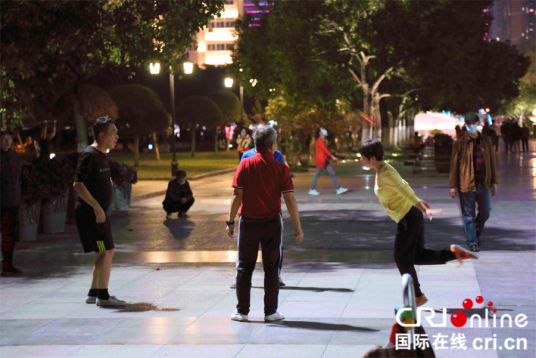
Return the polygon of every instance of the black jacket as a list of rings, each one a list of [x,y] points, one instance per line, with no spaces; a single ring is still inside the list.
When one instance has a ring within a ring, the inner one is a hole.
[[[193,194],[188,181],[181,185],[174,179],[169,182],[168,187],[166,194],[165,201],[170,202],[178,202],[181,198],[185,197],[189,201],[193,201]]]
[[[19,205],[21,200],[21,184],[22,164],[22,160],[19,154],[10,148],[8,151],[1,150],[0,158],[1,164],[0,173],[1,179],[0,184],[1,206],[6,208],[11,207],[15,207]]]

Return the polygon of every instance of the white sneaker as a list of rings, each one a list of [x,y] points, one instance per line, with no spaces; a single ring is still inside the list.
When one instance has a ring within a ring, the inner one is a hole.
[[[118,299],[114,296],[110,296],[108,300],[101,299],[97,298],[96,303],[97,306],[124,306],[126,305],[126,301],[120,300]]]
[[[318,190],[313,189],[312,188],[309,192],[309,195],[312,195],[317,196],[321,194],[317,191]]]
[[[231,289],[236,289],[237,287],[236,282],[237,281],[233,282],[230,286]]]
[[[285,319],[284,315],[276,311],[274,314],[267,316],[265,316],[264,320],[267,322],[269,322],[281,320]]]
[[[172,217],[171,213],[167,213],[166,215],[166,219],[171,219]]]
[[[94,297],[88,296],[85,302],[88,304],[95,304],[97,299],[97,297]]]
[[[339,195],[347,192],[349,189],[341,187],[340,188],[336,190],[336,194]]]
[[[248,321],[248,315],[244,315],[239,313],[240,312],[234,311],[236,312],[232,314],[230,318],[234,321],[239,321],[243,322],[244,321]]]

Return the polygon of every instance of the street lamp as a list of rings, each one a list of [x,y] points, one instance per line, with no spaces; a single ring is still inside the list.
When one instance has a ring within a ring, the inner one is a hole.
[[[224,81],[225,87],[227,88],[231,88],[233,85],[233,79],[229,77],[226,77]]]
[[[169,77],[170,87],[171,102],[172,128],[172,134],[173,138],[172,145],[172,153],[173,153],[171,165],[171,173],[172,177],[175,177],[178,170],[178,163],[176,157],[176,150],[175,129],[176,125],[175,104],[175,79],[173,73],[170,71]],[[193,74],[193,63],[188,61],[183,63],[183,69],[185,74]],[[150,73],[154,75],[159,74],[160,70],[160,63],[150,63]]]

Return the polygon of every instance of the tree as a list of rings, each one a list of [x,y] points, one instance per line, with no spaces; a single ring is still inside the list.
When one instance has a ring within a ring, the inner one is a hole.
[[[519,82],[519,95],[513,99],[503,101],[502,107],[502,111],[515,117],[520,123],[524,123],[530,113],[536,109],[536,50],[533,50],[527,54],[527,57],[532,59],[530,66],[526,74]]]
[[[215,138],[215,152],[219,151],[218,150],[218,135],[217,126],[229,124],[239,122],[241,118],[242,112],[242,106],[238,97],[233,93],[229,91],[225,90],[220,90],[218,91],[211,92],[206,96],[213,100],[218,107],[221,113],[221,122],[215,123],[214,128]],[[229,146],[227,146],[227,150],[229,150]]]
[[[261,98],[271,98],[281,94],[289,105],[321,109],[331,112],[338,99],[351,103],[354,109],[361,109],[374,119],[375,135],[379,137],[383,126],[392,125],[418,110],[445,109],[459,111],[473,109],[481,103],[516,95],[512,86],[524,72],[523,61],[510,45],[483,41],[486,27],[491,21],[489,14],[482,11],[492,5],[491,1],[465,1],[443,0],[433,2],[370,0],[353,1],[337,0],[327,0],[314,2],[302,1],[277,2],[274,11],[261,22],[260,28],[249,28],[246,21],[238,22],[239,42],[233,54],[236,74],[242,76],[242,82],[247,83],[249,77],[259,80],[255,87],[245,86],[246,91]],[[497,61],[509,70],[498,70],[493,61],[502,52],[506,54]],[[368,126],[363,126],[363,138],[369,138]],[[391,112],[394,117],[390,122],[385,114]],[[392,109],[381,111],[381,106]],[[490,84],[482,89],[483,83]]]
[[[118,118],[119,114],[117,105],[106,91],[96,86],[90,85],[83,85],[79,91],[79,100],[81,104],[81,110],[83,117],[87,123],[93,123],[98,117],[109,116],[113,118]]]
[[[169,124],[168,116],[161,101],[157,97],[156,93],[149,88],[141,85],[133,84],[128,84],[116,87],[110,91],[110,95],[117,105],[119,110],[118,125],[119,135],[134,136],[134,166],[139,166],[139,154],[140,136],[164,130]]]
[[[163,68],[170,68],[175,74],[179,69],[179,61],[192,41],[192,36],[223,10],[223,0],[144,0],[140,1],[120,0],[102,0],[77,2],[40,0],[36,1],[6,1],[2,3],[2,59],[2,111],[7,118],[15,119],[47,117],[61,98],[67,97],[74,101],[75,121],[80,142],[79,147],[85,147],[85,126],[77,96],[80,85],[104,66],[110,65],[125,68],[145,67],[151,61],[160,61]]]
[[[195,148],[196,132],[198,127],[205,126],[209,128],[213,127],[222,122],[222,114],[216,103],[211,99],[205,96],[194,95],[187,97],[178,105],[177,116],[183,127],[189,127],[191,134],[191,157],[194,157],[195,153]]]

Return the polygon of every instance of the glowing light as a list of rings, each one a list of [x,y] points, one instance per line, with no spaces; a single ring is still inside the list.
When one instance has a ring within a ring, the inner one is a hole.
[[[148,147],[149,150],[153,150],[153,145],[151,144],[149,144]]]
[[[231,148],[233,147],[232,144],[229,144],[228,147]]]
[[[229,77],[226,77],[224,81],[224,84],[226,88],[231,88],[233,85],[233,79]]]
[[[204,42],[200,42],[197,49],[198,52],[206,52],[207,50],[206,43]]]
[[[250,79],[250,84],[251,82],[252,87],[256,87],[254,86],[258,83],[257,79]]]
[[[107,149],[106,153],[109,153],[110,151],[110,149]]]
[[[363,166],[362,169],[365,170],[370,170],[370,168],[365,166]]]
[[[149,69],[151,74],[156,75],[160,73],[160,63],[156,62],[158,63],[150,63]]]
[[[51,160],[56,156],[55,153],[50,153],[49,158]]]
[[[192,62],[186,61],[188,62],[184,62],[183,65],[184,73],[187,74],[192,74],[193,72],[193,68],[194,66]]]

